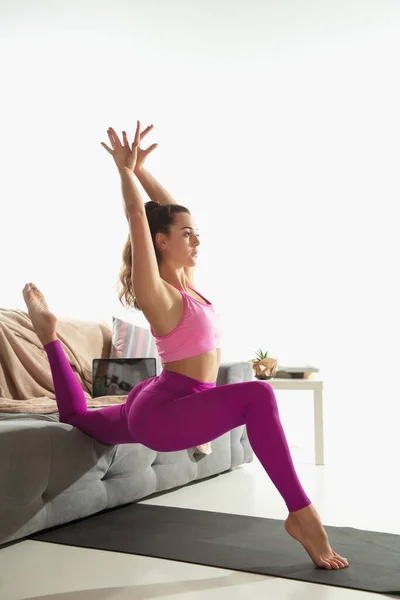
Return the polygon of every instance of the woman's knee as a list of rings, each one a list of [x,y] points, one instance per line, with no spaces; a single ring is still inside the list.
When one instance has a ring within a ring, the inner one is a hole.
[[[272,387],[268,382],[267,380],[256,380],[258,379],[247,382],[246,382],[252,389],[257,391],[256,393],[264,394],[268,393],[273,392],[273,388]]]
[[[249,382],[251,389],[251,395],[257,400],[262,402],[266,402],[275,408],[276,404],[276,400],[274,392],[272,387],[267,381],[258,380]]]

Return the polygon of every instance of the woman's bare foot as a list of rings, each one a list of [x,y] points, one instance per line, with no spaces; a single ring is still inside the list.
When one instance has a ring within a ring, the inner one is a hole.
[[[285,529],[292,537],[301,543],[315,564],[319,567],[323,567],[327,569],[339,569],[347,567],[349,564],[346,558],[343,558],[333,551],[329,543],[328,538],[317,511],[312,504],[302,509],[290,513],[285,523]]]
[[[23,292],[23,296],[28,309],[29,315],[36,333],[43,346],[57,339],[56,331],[57,319],[55,315],[51,313],[43,295],[37,287],[31,283],[25,285]]]

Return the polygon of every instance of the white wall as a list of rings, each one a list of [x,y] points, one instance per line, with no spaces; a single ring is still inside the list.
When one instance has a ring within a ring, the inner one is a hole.
[[[148,168],[194,215],[203,236],[196,284],[199,290],[213,299],[222,312],[225,331],[224,360],[248,360],[260,346],[285,363],[293,361],[315,363],[325,371],[331,409],[346,417],[353,409],[364,419],[366,405],[375,424],[377,406],[384,427],[389,427],[399,403],[397,378],[379,376],[397,370],[399,341],[397,275],[399,248],[398,221],[399,186],[400,90],[398,73],[400,4],[387,0],[300,1],[296,0],[229,2],[225,1],[59,2],[3,0],[0,6],[2,72],[1,117],[1,223],[0,252],[2,268],[1,307],[25,309],[21,292],[25,282],[33,281],[42,289],[55,313],[80,318],[121,316],[141,322],[137,312],[126,312],[118,302],[115,289],[123,247],[128,231],[122,208],[119,180],[113,161],[100,144],[109,126],[133,133],[137,118],[156,127],[148,142],[159,141],[159,148],[148,161]],[[353,384],[348,373],[351,366],[360,370],[361,380]]]

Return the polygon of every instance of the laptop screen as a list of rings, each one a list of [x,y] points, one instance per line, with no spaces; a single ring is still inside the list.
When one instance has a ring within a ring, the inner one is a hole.
[[[111,395],[126,395],[139,383],[146,379],[156,376],[156,358],[110,358],[108,359],[94,359],[92,365],[92,398]]]

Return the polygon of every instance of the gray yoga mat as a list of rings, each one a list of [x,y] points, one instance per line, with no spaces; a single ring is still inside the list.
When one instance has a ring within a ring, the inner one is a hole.
[[[349,560],[349,567],[341,570],[328,570],[316,567],[302,546],[288,535],[284,529],[284,521],[257,517],[135,503],[97,514],[85,519],[32,536],[28,539],[88,548],[142,555],[303,581],[314,583],[388,594],[400,594],[400,535],[360,530],[355,528],[325,526],[332,546],[336,552]]]

